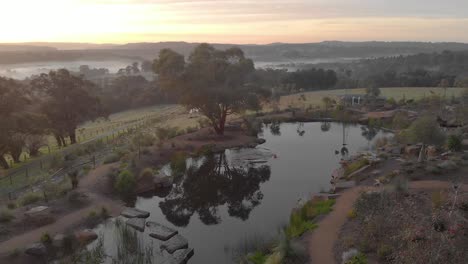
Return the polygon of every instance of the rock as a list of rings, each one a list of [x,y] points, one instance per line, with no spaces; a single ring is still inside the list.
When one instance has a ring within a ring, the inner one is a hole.
[[[25,253],[32,256],[42,256],[46,255],[47,251],[45,245],[41,243],[35,243],[30,245],[25,249]]]
[[[468,150],[468,139],[464,139],[463,141],[462,139],[462,149],[467,150]]]
[[[432,158],[437,156],[437,148],[434,146],[428,146],[426,150],[426,154],[428,158],[429,157]]]
[[[262,138],[258,138],[254,141],[256,141],[256,143],[260,145],[265,143],[266,141],[266,140]]]
[[[355,187],[356,185],[355,181],[340,181],[342,182],[338,182],[335,184],[335,188],[338,189],[345,189]]]
[[[126,225],[127,225],[141,232],[143,232],[145,228],[145,223],[147,221],[143,218],[132,218],[128,220],[127,219]]]
[[[166,174],[161,174],[157,176],[156,176],[153,181],[155,186],[157,187],[164,188],[168,188],[172,186],[173,182],[173,177],[165,175]]]
[[[24,213],[25,215],[29,217],[33,217],[39,215],[44,215],[49,213],[50,212],[50,208],[46,206],[36,206],[38,207],[34,207]]]
[[[52,241],[52,245],[57,248],[61,248],[63,246],[63,242],[65,237],[63,234],[57,234],[53,237]]]
[[[188,248],[188,243],[187,239],[179,234],[178,234],[174,236],[167,241],[161,244],[160,248],[165,250],[171,254],[172,254],[177,250]]]
[[[85,229],[77,232],[75,232],[75,236],[78,241],[82,244],[87,244],[92,241],[98,238],[98,236],[94,231],[89,229]]]
[[[150,215],[150,213],[146,211],[141,210],[134,208],[127,208],[120,214],[123,216],[129,218],[148,218]]]
[[[391,155],[400,155],[402,151],[401,152],[401,147],[394,147],[390,149],[389,152]]]
[[[174,251],[173,257],[172,255],[174,262],[172,263],[177,264],[181,264],[185,263],[193,256],[194,252],[194,250],[190,248],[185,249]]]
[[[178,234],[178,231],[154,222],[147,222],[146,225],[150,230],[150,236],[157,239],[164,241],[166,241],[174,236]]]
[[[418,156],[421,149],[421,146],[412,145],[405,147],[405,154],[412,156]]]
[[[381,170],[373,170],[372,172],[371,170],[371,175],[374,176],[380,175],[382,173]]]
[[[342,264],[343,264],[347,263],[350,259],[359,254],[359,251],[357,249],[351,248],[353,249],[349,249],[349,250],[342,253]]]
[[[457,166],[455,162],[448,160],[442,162],[438,164],[437,163],[437,167],[444,170],[453,170],[457,169]]]

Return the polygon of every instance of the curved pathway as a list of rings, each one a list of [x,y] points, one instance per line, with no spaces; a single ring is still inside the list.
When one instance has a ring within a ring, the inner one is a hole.
[[[92,211],[99,211],[102,207],[106,207],[108,210],[110,215],[115,216],[119,215],[123,207],[123,203],[111,199],[98,193],[94,192],[98,182],[106,176],[112,165],[110,164],[101,166],[90,172],[87,176],[80,180],[79,191],[85,192],[89,195],[90,201],[89,205],[85,207],[62,216],[53,223],[27,232],[0,243],[0,256],[4,256],[10,252],[23,247],[39,240],[42,234],[46,232],[52,236],[58,233],[65,233],[69,228],[78,224]]]
[[[327,215],[319,222],[319,226],[308,237],[310,259],[312,264],[334,264],[335,262],[333,247],[335,243],[338,239],[340,230],[343,225],[347,220],[347,215],[349,211],[353,209],[354,203],[362,191],[378,190],[380,188],[368,186],[356,186],[341,193],[337,199],[332,212]],[[433,190],[451,188],[451,183],[444,181],[434,181],[418,181],[410,182],[410,189],[418,189]],[[460,187],[464,191],[468,191],[468,185],[466,183]]]

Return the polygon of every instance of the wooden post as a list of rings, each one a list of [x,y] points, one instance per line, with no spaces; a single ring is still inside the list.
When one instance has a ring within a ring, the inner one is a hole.
[[[93,156],[93,160],[92,158],[93,163],[93,167],[95,170],[96,166],[96,158],[94,154]]]
[[[47,146],[48,148],[48,154],[51,154],[51,150],[49,145]]]
[[[26,177],[29,177],[29,171],[27,166],[26,169]]]
[[[40,160],[40,169],[43,170],[43,162],[44,161]]]
[[[10,173],[9,175],[10,185],[12,185],[12,177]],[[9,194],[10,194],[10,193],[9,192]]]

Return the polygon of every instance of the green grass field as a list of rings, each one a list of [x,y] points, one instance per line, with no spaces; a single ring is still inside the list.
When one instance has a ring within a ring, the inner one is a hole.
[[[345,89],[340,89],[338,90],[328,90],[308,92],[285,96],[280,99],[280,108],[283,109],[288,108],[288,106],[298,107],[319,106],[323,105],[322,98],[326,96],[336,99],[340,96],[345,94]],[[444,94],[444,88],[424,87],[398,87],[396,88],[381,88],[381,95],[390,98],[394,98],[395,100],[399,100],[403,98],[410,99],[418,99],[433,94],[430,92],[440,95]],[[459,96],[465,88],[447,88],[447,98],[451,98],[453,96]],[[365,94],[365,89],[348,89],[346,94]],[[304,95],[306,99],[305,101],[301,99],[301,95]]]

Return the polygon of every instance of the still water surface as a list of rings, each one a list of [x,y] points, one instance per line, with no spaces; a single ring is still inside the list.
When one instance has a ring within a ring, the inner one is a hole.
[[[148,219],[176,229],[189,240],[189,247],[194,248],[195,253],[188,263],[195,264],[218,263],[233,263],[235,251],[242,242],[253,236],[274,235],[279,226],[287,223],[291,209],[296,205],[299,199],[329,188],[330,174],[337,167],[342,156],[335,151],[341,149],[343,141],[343,125],[338,123],[286,123],[278,125],[265,126],[260,137],[266,139],[265,143],[253,149],[236,149],[226,150],[224,154],[207,157],[196,160],[188,159],[188,169],[184,175],[177,177],[175,186],[170,192],[147,197],[138,197],[134,206],[152,213]],[[382,132],[373,131],[361,126],[346,125],[344,136],[350,154],[368,149],[376,139],[383,136]],[[111,227],[104,228],[105,248],[112,248],[113,241]],[[146,243],[157,243],[143,233]]]

